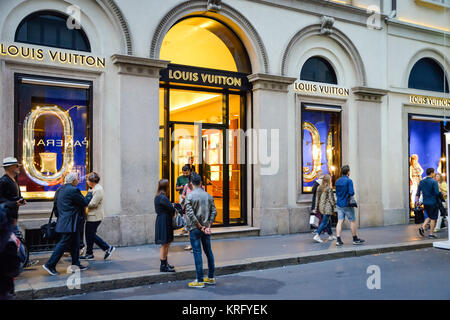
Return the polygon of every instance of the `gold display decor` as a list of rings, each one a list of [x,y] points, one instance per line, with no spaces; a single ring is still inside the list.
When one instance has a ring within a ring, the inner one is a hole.
[[[303,124],[303,130],[306,130],[310,132],[312,140],[311,145],[311,149],[312,159],[313,163],[311,168],[307,167],[304,167],[303,170],[304,173],[303,178],[306,183],[313,181],[317,176],[317,172],[321,167],[321,145],[319,132],[315,126],[311,123],[306,121]]]
[[[52,174],[57,172],[57,153],[51,152],[42,152],[44,153],[39,153],[39,154],[41,161],[40,163],[41,167],[41,173],[52,173]]]
[[[51,106],[38,106],[25,117],[23,125],[23,165],[25,172],[30,179],[36,183],[43,186],[52,186],[62,183],[64,173],[71,171],[74,164],[74,148],[73,141],[74,129],[72,120],[68,112],[56,105]],[[36,123],[39,117],[44,116],[55,116],[61,122],[63,129],[64,142],[63,159],[61,168],[57,171],[56,164],[56,156],[51,155],[51,153],[40,153],[41,159],[41,172],[36,168],[34,160],[35,158],[35,139],[34,135]],[[52,173],[47,175],[42,174],[45,172]]]

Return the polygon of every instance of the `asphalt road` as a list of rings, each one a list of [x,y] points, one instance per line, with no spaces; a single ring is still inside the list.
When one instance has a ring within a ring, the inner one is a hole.
[[[113,299],[152,300],[159,299],[170,300],[174,299],[193,300],[240,300],[245,299],[260,300],[347,299],[403,299],[407,300],[450,299],[450,251],[433,248],[419,250],[390,253],[378,255],[350,258],[279,268],[255,271],[217,277],[217,284],[203,289],[187,288],[187,281],[182,281],[101,292],[97,292],[61,298],[57,300],[107,300]],[[375,281],[379,270],[380,282]],[[374,289],[368,289],[368,280],[370,276],[369,284]]]

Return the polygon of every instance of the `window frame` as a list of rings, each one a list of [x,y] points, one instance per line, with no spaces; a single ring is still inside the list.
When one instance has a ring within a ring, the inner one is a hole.
[[[317,55],[308,58],[303,64],[301,68],[299,76],[299,80],[303,81],[307,81],[320,83],[324,83],[332,85],[338,85],[338,80],[336,72],[332,64],[325,58],[321,56]],[[322,81],[315,79],[303,79],[302,76],[303,71],[307,63],[313,59],[314,59],[318,60],[322,62],[327,66],[330,71],[332,71],[333,78],[335,81],[335,83],[331,82]]]
[[[28,44],[48,47],[53,48],[57,48],[66,50],[70,50],[84,52],[91,52],[91,45],[88,37],[86,33],[83,28],[77,29],[76,30],[82,37],[86,45],[87,49],[85,50],[74,48],[75,46],[69,48],[60,46],[54,46],[46,44],[29,41],[19,41],[18,38],[19,32],[25,23],[34,18],[44,15],[49,15],[65,19],[66,20],[70,17],[58,11],[46,10],[40,10],[42,11],[37,11],[30,14],[23,18],[17,27],[15,32],[14,39],[15,42]],[[60,32],[58,32],[57,37],[60,38]],[[72,45],[74,41],[74,37],[72,35]],[[70,31],[75,31],[74,29]]]
[[[312,191],[304,191],[304,184],[303,161],[303,140],[304,142],[303,133],[303,122],[304,124],[303,115],[304,112],[311,112],[315,110],[306,110],[307,106],[316,107],[320,107],[329,108],[330,110],[326,111],[326,110],[319,111],[321,110],[314,111],[316,112],[331,113],[339,113],[339,136],[340,142],[339,159],[340,163],[336,165],[339,172],[342,166],[342,120],[342,114],[343,110],[341,105],[320,103],[311,103],[303,101],[301,102],[300,115],[300,142],[299,149],[301,155],[300,158],[300,173],[299,177],[301,181],[300,186],[300,195],[313,195]],[[337,110],[332,112],[331,109],[335,109]],[[338,174],[336,174],[336,178],[338,178]]]
[[[444,93],[449,93],[449,84],[448,77],[445,70],[441,64],[435,59],[431,57],[427,56],[426,56],[417,60],[412,66],[409,72],[408,79],[408,89],[412,89],[419,90]],[[417,88],[417,86],[414,86],[410,83],[412,82],[413,72],[418,63],[424,63],[421,61],[426,61],[424,60],[428,60],[435,64],[440,69],[443,74],[445,82],[444,85],[443,90],[435,90],[431,89]]]
[[[87,80],[79,80],[68,78],[36,75],[25,73],[14,73],[14,144],[14,154],[17,159],[21,160],[18,156],[18,152],[21,145],[18,140],[19,134],[18,135],[19,109],[19,86],[20,88],[22,78],[30,78],[38,80],[51,81],[65,83],[72,83],[77,84],[81,83],[89,85],[89,92],[88,96],[89,106],[87,114],[88,119],[86,122],[87,137],[89,140],[89,151],[88,159],[90,166],[89,170],[93,171],[93,152],[94,148],[93,139],[93,117],[94,99],[93,93],[94,89],[93,85],[93,81]],[[28,199],[27,202],[47,202],[53,200],[41,198],[35,199]]]

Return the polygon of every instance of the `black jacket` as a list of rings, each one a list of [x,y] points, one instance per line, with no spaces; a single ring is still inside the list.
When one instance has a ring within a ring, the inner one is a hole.
[[[17,245],[13,241],[9,241],[4,250],[0,254],[0,292],[1,294],[14,292],[14,277],[18,276],[20,272],[20,261],[17,250]]]
[[[58,189],[55,198],[58,217],[55,231],[59,233],[72,233],[77,231],[81,224],[84,218],[84,213],[85,207],[87,207],[91,199],[92,195],[89,197],[84,197],[78,188],[70,184],[65,184]]]
[[[312,198],[312,202],[311,211],[313,212],[315,210],[316,202],[316,192],[319,185],[320,187],[320,184],[316,181],[318,180],[316,180],[313,185],[312,190],[313,197]]]
[[[0,204],[5,202],[9,209],[8,215],[12,218],[17,219],[18,215],[18,210],[17,201],[21,198],[21,194],[20,189],[16,181],[13,180],[6,174],[0,178]]]

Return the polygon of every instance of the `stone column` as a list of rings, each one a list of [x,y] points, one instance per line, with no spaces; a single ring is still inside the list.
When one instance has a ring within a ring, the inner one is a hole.
[[[260,235],[283,234],[289,233],[288,182],[288,160],[287,156],[288,140],[287,124],[288,86],[297,79],[265,74],[253,74],[248,77],[253,86],[253,127],[257,137],[252,142],[258,146],[257,151],[253,153],[253,174],[254,178],[253,191],[253,216],[254,226],[260,228]],[[267,162],[264,157],[271,158]]]
[[[153,200],[159,178],[159,71],[168,66],[168,61],[157,60],[121,55],[112,55],[111,60],[118,68],[120,95],[119,101],[120,105],[120,132],[120,154],[114,155],[120,157],[121,163],[120,181],[121,185],[121,206],[120,225],[121,245],[135,245],[154,242],[155,221],[156,217]]]
[[[357,149],[358,168],[357,172],[351,172],[351,176],[356,176],[355,191],[358,202],[359,220],[360,227],[383,226],[384,222],[384,216],[382,198],[382,172],[383,168],[382,163],[382,131],[381,117],[382,97],[386,95],[388,91],[365,87],[356,87],[351,90],[356,95],[357,111],[357,122],[358,142],[356,147]],[[353,147],[349,146],[350,150]]]

